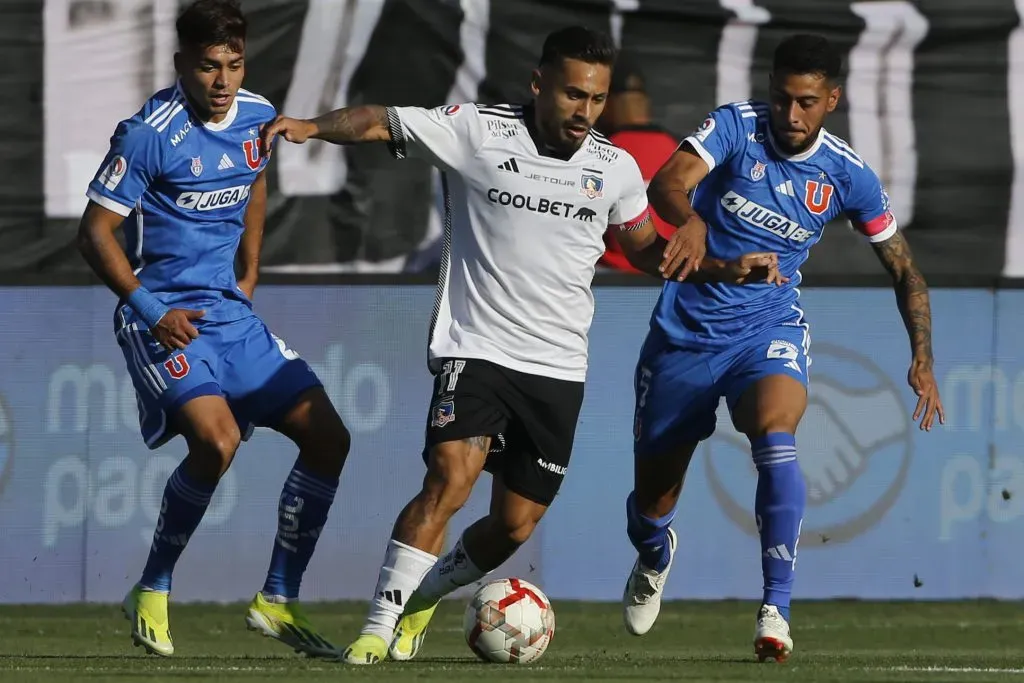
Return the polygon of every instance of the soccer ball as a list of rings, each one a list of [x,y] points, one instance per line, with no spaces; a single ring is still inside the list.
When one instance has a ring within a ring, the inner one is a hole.
[[[474,595],[467,606],[464,617],[464,631],[467,643],[477,656],[486,662],[501,663],[526,664],[537,660],[544,654],[554,634],[555,619],[553,610],[547,596],[537,587],[522,579],[511,578],[491,582],[481,587]]]

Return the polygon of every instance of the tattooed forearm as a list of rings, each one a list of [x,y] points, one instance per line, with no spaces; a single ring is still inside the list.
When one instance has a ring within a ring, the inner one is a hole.
[[[915,264],[909,245],[901,233],[897,232],[889,239],[873,245],[881,262],[892,276],[899,309],[909,335],[914,358],[931,364],[933,360],[932,345],[932,328],[929,295],[927,285],[923,276]]]
[[[317,128],[315,138],[338,144],[361,142],[384,141],[389,139],[386,108],[379,105],[366,105],[335,110],[314,119],[313,122]]]

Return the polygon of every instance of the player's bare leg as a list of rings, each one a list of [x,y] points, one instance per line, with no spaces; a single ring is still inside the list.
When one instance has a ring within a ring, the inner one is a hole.
[[[225,399],[221,396],[203,395],[190,400],[178,409],[175,415],[176,427],[188,443],[189,453],[170,477],[165,488],[148,560],[141,578],[124,599],[122,610],[132,624],[131,633],[133,642],[150,653],[166,656],[173,654],[173,643],[169,627],[168,602],[173,569],[190,537],[201,521],[220,478],[230,465],[241,439],[239,428]]]
[[[431,449],[422,489],[404,508],[395,523],[367,618],[359,638],[346,649],[343,655],[345,661],[352,664],[375,664],[385,657],[408,599],[419,586],[424,576],[434,565],[443,546],[445,530],[450,519],[466,503],[484,466],[491,440],[488,435],[437,444]]]
[[[529,539],[548,507],[509,490],[498,474],[493,480],[488,514],[467,527],[452,549],[435,563],[409,601],[389,649],[389,656],[395,660],[408,660],[413,658],[421,648],[429,622],[440,599],[459,588],[478,581],[505,562]]]
[[[733,410],[733,421],[738,431],[744,433],[750,441],[758,476],[755,510],[761,541],[764,592],[754,637],[754,648],[759,660],[774,659],[781,662],[788,658],[793,648],[789,624],[789,610],[795,564],[806,494],[805,484],[796,455],[795,432],[807,406],[806,389],[801,382],[787,375],[768,375],[744,390]]]
[[[284,485],[279,502],[279,524],[266,581],[262,590],[255,595],[246,615],[246,622],[249,629],[278,640],[300,652],[313,656],[337,656],[337,649],[313,627],[298,603],[301,580],[328,516],[350,445],[350,434],[321,386],[306,391],[273,428],[290,439],[299,447],[299,455]]]
[[[627,630],[634,635],[642,635],[648,632],[655,622],[660,612],[662,595],[672,563],[677,540],[671,526],[687,469],[697,446],[693,441],[663,455],[634,458],[634,490],[627,500],[627,534],[639,554],[627,580],[623,595],[623,615]]]

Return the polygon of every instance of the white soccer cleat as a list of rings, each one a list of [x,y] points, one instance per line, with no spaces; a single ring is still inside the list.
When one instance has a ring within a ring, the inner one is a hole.
[[[659,573],[642,565],[638,557],[628,578],[623,597],[624,622],[628,631],[634,635],[645,635],[653,626],[660,612],[663,591],[672,563],[677,544],[677,536],[670,527],[668,531],[669,555],[669,562],[663,571]]]
[[[787,660],[793,649],[793,641],[791,637],[789,624],[775,605],[762,605],[758,614],[754,638],[754,649],[759,663],[771,658],[780,663]]]

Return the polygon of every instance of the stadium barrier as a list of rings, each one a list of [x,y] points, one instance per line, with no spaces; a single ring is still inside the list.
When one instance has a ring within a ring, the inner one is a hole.
[[[905,382],[910,351],[890,289],[812,288],[802,292],[812,337],[811,403],[797,439],[808,487],[808,505],[797,565],[799,598],[1024,598],[1024,450],[1024,365],[1019,350],[1024,328],[1024,290],[940,289],[933,291],[934,343],[948,424],[924,434],[910,420],[915,398]],[[139,438],[134,392],[111,331],[113,297],[101,287],[0,287],[0,340],[6,359],[0,390],[0,602],[118,601],[143,565],[165,480],[186,450],[181,439],[150,453]],[[305,599],[364,599],[371,592],[393,518],[419,485],[424,470],[420,457],[430,384],[425,364],[425,336],[434,294],[430,286],[266,286],[257,293],[257,310],[285,342],[314,365],[353,432],[353,447],[336,503],[303,586]],[[609,287],[596,290],[597,312],[591,332],[591,367],[573,460],[563,489],[535,538],[499,574],[527,576],[555,599],[617,600],[634,557],[625,535],[624,500],[631,483],[632,374],[657,288]],[[761,584],[759,554],[752,512],[755,473],[745,443],[722,412],[717,435],[698,450],[678,513],[679,555],[666,591],[669,598],[756,598]],[[277,496],[296,452],[287,439],[259,429],[226,476],[175,574],[177,600],[246,600],[262,585],[275,530]],[[488,487],[482,485],[452,526],[456,531],[485,509]]]

